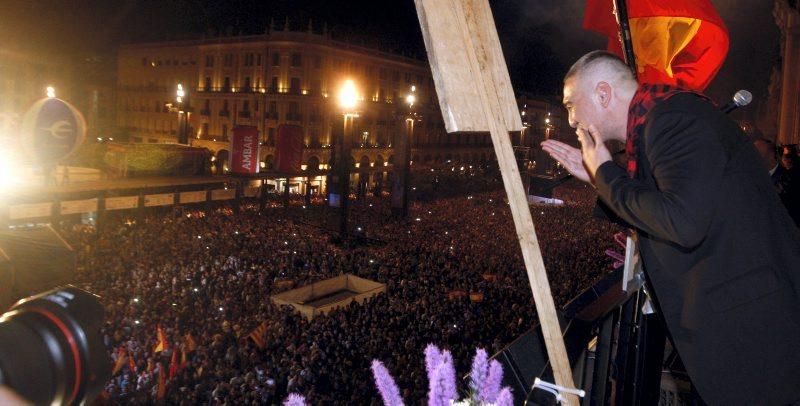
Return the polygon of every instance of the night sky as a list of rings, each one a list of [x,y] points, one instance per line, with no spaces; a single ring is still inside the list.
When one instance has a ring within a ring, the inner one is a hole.
[[[372,45],[379,43],[386,49],[421,55],[425,53],[412,0],[349,1],[327,0],[283,0],[279,1],[149,0],[72,0],[0,0],[0,47],[13,50],[80,55],[95,53],[111,54],[118,45],[124,43],[198,37],[228,32],[250,34],[262,33],[273,17],[277,28],[282,27],[286,16],[291,18],[293,29],[305,29],[312,18],[317,31],[325,20],[335,37]],[[513,83],[516,89],[542,94],[559,95],[562,76],[573,61],[587,51],[604,47],[606,41],[598,35],[581,30],[585,0],[499,0],[491,2]],[[779,58],[779,32],[772,16],[773,0],[713,0],[731,32],[731,50],[724,66],[708,91],[713,98],[727,100],[739,87],[753,90],[756,104],[765,99],[771,72]],[[749,109],[748,116],[757,112],[757,107]]]

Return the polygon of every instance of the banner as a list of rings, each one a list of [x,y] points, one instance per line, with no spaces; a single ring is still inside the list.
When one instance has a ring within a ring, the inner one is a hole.
[[[179,200],[180,204],[193,203],[205,202],[207,197],[207,191],[191,191],[189,192],[181,192],[179,195]]]
[[[211,191],[211,200],[215,201],[224,200],[228,200],[236,198],[236,190],[232,188],[228,189],[216,189]]]
[[[275,166],[276,171],[282,173],[297,173],[301,172],[301,168],[303,151],[303,128],[296,125],[290,125],[282,124],[278,126],[277,135],[277,140]]]
[[[258,186],[251,186],[249,187],[245,187],[243,191],[244,197],[259,197],[260,187]]]
[[[97,197],[92,199],[79,200],[69,201],[62,201],[60,205],[60,215],[74,214],[78,214],[96,212],[98,208],[98,201]]]
[[[174,202],[174,193],[165,193],[161,194],[144,195],[144,206],[147,207],[161,206],[172,205]]]
[[[112,210],[133,209],[138,207],[138,196],[122,196],[120,197],[107,197],[105,200],[105,210]]]
[[[52,213],[52,207],[53,203],[38,203],[14,205],[9,207],[9,218],[13,220],[14,219],[35,218],[42,217],[50,217]]]
[[[257,127],[253,126],[237,126],[233,128],[233,135],[231,141],[231,161],[230,172],[236,174],[255,174],[259,172],[259,135]]]

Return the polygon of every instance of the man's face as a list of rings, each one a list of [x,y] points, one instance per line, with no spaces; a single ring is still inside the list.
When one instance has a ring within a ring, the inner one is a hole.
[[[591,125],[598,125],[595,119],[596,113],[595,114],[596,107],[593,105],[590,92],[584,90],[587,86],[578,79],[573,77],[567,80],[564,85],[564,89],[563,104],[568,113],[568,120],[571,127],[577,129],[579,128],[586,129]]]

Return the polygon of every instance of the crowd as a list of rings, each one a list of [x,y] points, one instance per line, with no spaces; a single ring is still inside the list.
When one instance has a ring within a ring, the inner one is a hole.
[[[380,398],[370,376],[369,361],[380,358],[395,376],[406,400],[415,402],[426,398],[427,383],[421,351],[430,342],[452,350],[459,371],[466,369],[476,346],[496,352],[536,324],[536,314],[509,208],[497,174],[445,168],[436,188],[430,187],[430,174],[415,176],[415,185],[425,185],[426,198],[415,201],[406,220],[391,217],[388,199],[371,197],[353,203],[350,222],[352,233],[366,236],[373,243],[346,247],[335,244],[325,226],[336,212],[321,205],[259,208],[257,203],[244,203],[238,211],[227,205],[213,209],[143,214],[132,218],[123,213],[105,219],[99,228],[77,224],[62,231],[78,251],[78,284],[102,296],[106,311],[104,343],[118,367],[103,396],[108,403],[231,404],[275,404],[293,392],[303,394],[311,404],[371,404]],[[614,226],[590,219],[594,193],[583,185],[570,184],[556,191],[556,196],[569,202],[564,206],[531,207],[556,306],[561,306],[610,271],[611,261],[603,252],[613,246]],[[308,321],[289,308],[272,305],[269,295],[290,288],[341,274],[350,273],[386,284],[386,293]],[[248,335],[261,324],[266,326],[261,349]],[[481,294],[478,298],[450,294],[457,291]],[[162,351],[153,350],[163,340]]]

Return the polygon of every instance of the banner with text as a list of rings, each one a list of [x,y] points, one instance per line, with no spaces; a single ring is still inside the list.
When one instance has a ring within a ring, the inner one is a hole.
[[[277,143],[276,152],[275,171],[282,173],[297,173],[301,172],[301,168],[303,151],[303,128],[299,126],[282,124],[278,127],[277,134]]]
[[[257,127],[253,126],[237,126],[233,128],[233,136],[231,140],[231,172],[235,174],[255,174],[259,172],[259,133]]]

